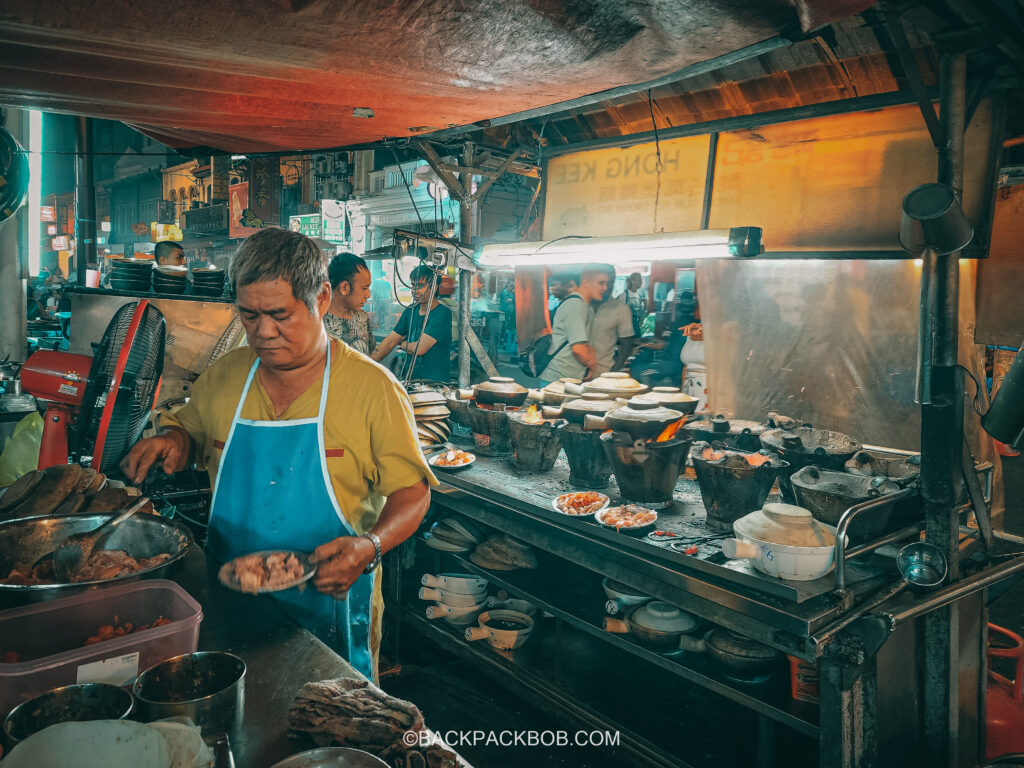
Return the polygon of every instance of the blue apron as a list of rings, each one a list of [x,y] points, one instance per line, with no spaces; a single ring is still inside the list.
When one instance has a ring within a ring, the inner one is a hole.
[[[241,418],[242,408],[259,364],[258,358],[251,368],[236,409],[219,464],[209,523],[209,547],[214,556],[223,562],[258,550],[289,549],[311,553],[316,547],[340,536],[357,535],[338,505],[327,468],[324,437],[324,413],[330,378],[331,354],[329,342],[317,417],[307,419],[260,421]],[[370,634],[375,573],[358,577],[343,601],[321,593],[309,582],[301,592],[298,587],[274,594],[290,615],[343,657],[372,682],[375,678],[375,666]]]

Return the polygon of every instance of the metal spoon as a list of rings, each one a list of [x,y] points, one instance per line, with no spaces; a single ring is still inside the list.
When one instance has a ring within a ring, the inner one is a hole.
[[[127,509],[113,516],[112,518],[91,531],[68,536],[53,552],[54,572],[59,581],[67,582],[80,570],[95,550],[103,550],[106,542],[117,526],[132,516],[151,500],[147,497],[141,497],[137,502]]]

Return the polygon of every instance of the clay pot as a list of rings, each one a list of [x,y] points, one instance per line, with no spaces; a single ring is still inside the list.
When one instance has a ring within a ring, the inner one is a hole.
[[[550,419],[563,418],[572,423],[583,425],[586,415],[604,416],[608,412],[623,406],[625,401],[613,399],[600,393],[587,393],[574,399],[568,400],[558,407],[544,406],[543,411],[544,417]]]
[[[546,405],[553,406],[558,406],[579,396],[574,392],[569,392],[565,389],[567,385],[572,385],[577,391],[582,385],[582,381],[574,378],[562,378],[558,380],[550,383],[542,389],[538,390],[531,390],[531,397]]]
[[[501,404],[516,407],[521,406],[527,398],[528,390],[511,378],[494,376],[486,381],[476,385],[473,389],[475,398],[478,404],[490,405]]]
[[[632,378],[626,372],[608,372],[588,382],[584,382],[582,386],[583,392],[595,392],[618,397],[629,398],[647,392],[649,388]],[[567,387],[568,391],[572,391],[573,387]]]
[[[709,657],[724,676],[737,682],[748,683],[765,682],[776,669],[783,654],[770,647],[727,629],[719,627],[711,630],[699,639],[684,635],[680,636],[680,647],[684,650],[693,653],[703,653]]]
[[[604,629],[609,632],[622,634],[628,632],[642,644],[655,650],[672,651],[679,647],[682,636],[696,629],[699,625],[699,619],[666,602],[658,601],[649,601],[633,609],[625,620],[604,617]]]
[[[685,415],[693,414],[696,410],[699,400],[696,398],[684,393],[677,387],[655,387],[646,396],[657,401],[662,407],[678,410]]]
[[[683,418],[683,414],[679,411],[663,407],[657,401],[644,397],[633,397],[626,406],[607,412],[603,420],[596,420],[591,416],[584,419],[584,428],[606,428],[629,434],[633,440],[654,440],[670,425]]]

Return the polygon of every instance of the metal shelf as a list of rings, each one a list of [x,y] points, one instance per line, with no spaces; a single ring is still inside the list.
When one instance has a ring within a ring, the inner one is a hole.
[[[500,673],[506,681],[512,681],[515,688],[524,693],[541,697],[560,711],[566,712],[586,727],[618,732],[620,736],[620,747],[634,755],[645,765],[658,766],[662,768],[693,768],[676,756],[662,750],[613,720],[596,714],[554,686],[550,680],[539,675],[523,664],[509,660],[485,643],[480,647],[466,641],[410,607],[402,606],[400,615],[403,621],[443,648],[459,656],[481,664],[487,670]]]
[[[491,571],[478,567],[466,558],[451,554],[459,566],[467,571],[488,579],[493,584],[502,588],[575,627],[662,668],[812,738],[819,738],[819,726],[804,719],[746,691],[735,688],[690,666],[652,651],[620,635],[608,632],[590,622],[567,611]]]

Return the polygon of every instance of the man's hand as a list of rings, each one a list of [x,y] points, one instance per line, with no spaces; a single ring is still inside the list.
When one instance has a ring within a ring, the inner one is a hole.
[[[319,565],[313,583],[319,591],[339,599],[344,599],[350,587],[359,577],[375,556],[374,544],[367,538],[352,536],[341,536],[317,548],[310,559]]]
[[[134,485],[143,482],[153,464],[160,460],[166,474],[171,475],[185,468],[188,461],[191,445],[191,439],[185,431],[177,427],[169,427],[166,431],[156,436],[144,439],[137,442],[121,462],[121,469]]]

